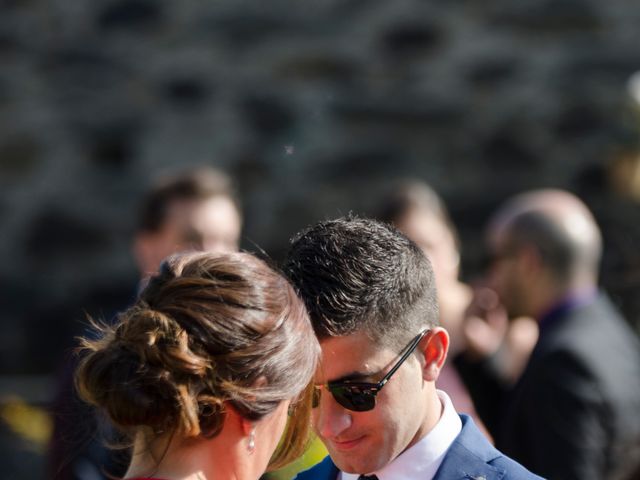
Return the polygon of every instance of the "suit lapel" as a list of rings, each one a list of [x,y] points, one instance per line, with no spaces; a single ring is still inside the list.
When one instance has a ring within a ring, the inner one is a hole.
[[[322,463],[322,470],[317,472],[317,476],[315,476],[313,480],[321,479],[328,480],[337,480],[339,472],[338,468],[333,462],[328,455]]]
[[[499,480],[505,475],[505,470],[498,469],[477,458],[473,458],[469,456],[469,452],[464,453],[464,449],[452,446],[435,476],[433,480]]]
[[[293,480],[336,480],[339,472],[337,467],[330,458],[330,456],[326,456],[322,461],[309,469],[299,473]]]
[[[462,430],[447,452],[444,459],[433,480],[500,480],[506,472],[487,463],[501,455],[487,440],[477,428],[471,419],[465,415],[461,415],[463,426]]]

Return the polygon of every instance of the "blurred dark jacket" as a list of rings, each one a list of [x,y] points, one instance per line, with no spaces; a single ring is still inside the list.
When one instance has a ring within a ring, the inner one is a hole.
[[[79,361],[75,358],[68,361],[60,375],[59,384],[59,392],[52,408],[54,429],[49,452],[49,478],[56,480],[107,480],[110,476],[123,477],[129,464],[130,454],[127,449],[111,449],[108,444],[121,444],[124,440],[106,420],[98,415],[94,408],[82,401],[77,395],[72,377]]]
[[[513,389],[506,390],[489,367],[489,362],[471,363],[464,357],[459,357],[456,362],[475,402],[478,412],[495,439],[496,447],[534,472],[552,480],[606,480],[622,465],[629,461],[628,454],[630,447],[640,441],[640,340],[605,296],[599,295],[588,302],[558,311],[541,323],[540,337],[523,375]]]
[[[99,414],[96,409],[80,399],[76,391],[74,377],[75,371],[80,361],[78,354],[70,351],[57,374],[55,398],[51,407],[53,426],[52,437],[50,441],[47,462],[48,478],[54,480],[106,480],[123,477],[129,465],[131,453],[129,448],[111,448],[126,445],[125,438],[116,430],[104,416]],[[112,312],[102,318],[114,323],[118,312],[127,308],[133,301],[139,288],[137,284],[133,287],[123,289],[115,299],[104,299],[102,311]],[[94,331],[84,326],[80,332],[83,337],[91,337],[95,335]]]

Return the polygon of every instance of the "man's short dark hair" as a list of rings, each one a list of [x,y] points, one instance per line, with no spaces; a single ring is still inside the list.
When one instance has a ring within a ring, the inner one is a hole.
[[[422,328],[438,325],[437,296],[433,271],[427,258],[414,243],[392,226],[373,220],[350,216],[343,218],[320,222],[295,236],[285,262],[284,269],[306,304],[316,333],[321,340],[329,337],[344,336],[363,331],[375,342],[388,346],[399,346]]]
[[[187,170],[172,174],[168,174],[158,179],[151,187],[143,199],[139,213],[137,229],[141,232],[156,232],[160,230],[166,220],[170,206],[177,201],[198,201],[220,196],[230,199],[240,214],[240,207],[231,178],[222,171],[209,167],[200,167],[191,170]]]

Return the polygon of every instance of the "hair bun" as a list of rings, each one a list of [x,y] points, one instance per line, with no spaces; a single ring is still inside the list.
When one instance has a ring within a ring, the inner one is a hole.
[[[161,431],[168,425],[177,412],[175,388],[169,380],[169,372],[144,361],[138,353],[117,342],[112,342],[110,346],[92,353],[81,364],[78,373],[78,389],[81,396],[94,405],[104,408],[114,423],[121,427],[129,427],[143,425],[151,427],[155,431]]]
[[[209,361],[191,350],[187,333],[176,321],[161,312],[141,304],[126,311],[121,317],[119,324],[99,342],[94,344],[85,342],[85,346],[92,351],[80,366],[78,388],[82,396],[92,404],[103,407],[115,423],[122,427],[145,425],[156,431],[162,431],[175,422],[177,416],[183,417],[182,424],[197,428],[198,404],[196,396],[198,392],[191,392],[189,386],[194,378],[203,378],[210,367]],[[216,404],[211,396],[209,403]]]

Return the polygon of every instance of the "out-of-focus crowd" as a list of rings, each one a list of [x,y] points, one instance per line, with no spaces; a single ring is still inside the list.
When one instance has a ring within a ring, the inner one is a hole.
[[[295,236],[283,266],[276,267],[247,253],[237,253],[242,225],[242,210],[230,179],[222,172],[204,168],[160,178],[142,202],[132,249],[141,276],[117,310],[95,320],[101,325],[85,331],[82,352],[71,356],[58,377],[48,472],[53,479],[160,478],[167,480],[190,478],[258,478],[269,465],[269,478],[288,478],[330,455],[301,478],[354,479],[373,475],[380,480],[400,478],[527,478],[632,480],[640,477],[640,341],[597,282],[603,245],[601,232],[591,212],[577,196],[562,190],[534,190],[510,198],[492,214],[483,239],[488,253],[485,274],[468,284],[460,280],[461,244],[444,202],[428,184],[413,180],[391,185],[375,211],[362,213],[376,221],[354,216],[323,222]],[[285,468],[280,468],[303,453],[310,421],[316,436],[306,454]]]

